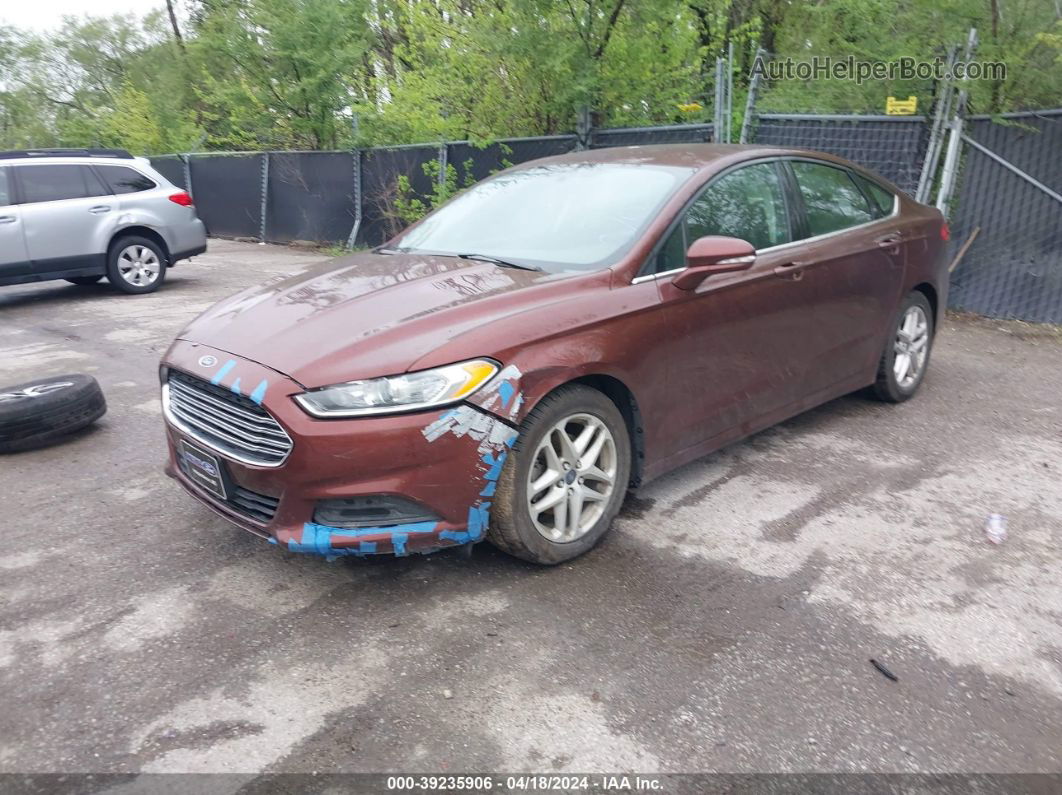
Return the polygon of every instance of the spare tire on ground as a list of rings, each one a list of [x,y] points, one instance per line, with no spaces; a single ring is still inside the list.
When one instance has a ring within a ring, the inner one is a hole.
[[[106,412],[106,402],[98,383],[93,377],[81,373],[37,379],[8,387],[0,387],[0,453],[17,452],[47,445],[64,436],[91,424]]]

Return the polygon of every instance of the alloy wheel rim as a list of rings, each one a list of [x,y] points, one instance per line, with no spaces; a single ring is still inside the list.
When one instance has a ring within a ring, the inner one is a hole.
[[[122,250],[118,258],[118,266],[121,277],[130,284],[140,287],[148,285],[157,280],[161,269],[159,258],[150,248],[140,245],[130,245]]]
[[[42,396],[61,389],[73,386],[72,382],[53,382],[51,383],[33,385],[16,391],[0,393],[0,402],[6,402],[16,400],[28,399]]]
[[[912,306],[907,309],[898,327],[894,345],[893,373],[898,386],[905,389],[909,388],[918,381],[923,371],[928,352],[929,334],[929,325],[927,316],[921,306]]]
[[[532,522],[543,537],[555,543],[569,543],[583,537],[603,515],[614,491],[617,471],[617,455],[614,437],[602,420],[588,413],[577,413],[560,420],[544,435],[535,452],[527,481],[527,506]]]

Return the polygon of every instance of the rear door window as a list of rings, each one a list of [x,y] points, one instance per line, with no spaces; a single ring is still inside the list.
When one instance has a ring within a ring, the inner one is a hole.
[[[102,176],[111,192],[115,194],[123,194],[134,193],[152,189],[157,186],[154,181],[133,169],[122,166],[97,166],[98,171]]]
[[[23,203],[34,203],[81,198],[98,194],[97,190],[90,191],[87,180],[88,167],[74,164],[43,165],[20,165],[18,174],[21,187]]]
[[[5,206],[13,203],[13,198],[7,168],[0,168],[0,206]]]
[[[687,239],[690,243],[703,236],[726,236],[748,241],[758,250],[786,243],[791,240],[787,211],[782,186],[774,163],[760,163],[743,167],[716,180],[687,210]]]
[[[847,170],[829,165],[804,161],[792,161],[791,165],[805,206],[809,236],[813,237],[849,228],[874,220],[876,213],[872,213],[866,199],[855,183]]]
[[[878,184],[853,172],[852,176],[860,186],[871,203],[871,209],[877,217],[884,217],[892,213],[894,206],[895,198],[894,194]]]

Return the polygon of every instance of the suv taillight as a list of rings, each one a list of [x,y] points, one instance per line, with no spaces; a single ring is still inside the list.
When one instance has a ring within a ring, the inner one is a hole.
[[[169,200],[177,204],[185,207],[189,207],[193,206],[193,201],[191,195],[183,191],[168,196]]]
[[[949,241],[950,237],[950,230],[948,225],[946,221],[943,221],[940,230],[940,236],[943,241]]]

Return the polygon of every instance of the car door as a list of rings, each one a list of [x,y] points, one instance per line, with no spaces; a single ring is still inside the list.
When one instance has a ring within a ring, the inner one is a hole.
[[[0,280],[11,277],[25,276],[31,273],[31,267],[24,239],[20,207],[15,203],[13,182],[9,168],[0,167]]]
[[[898,227],[890,203],[888,215],[863,191],[848,168],[808,158],[794,158],[787,162],[798,212],[799,236],[804,239],[799,264],[804,275],[803,286],[809,292],[801,301],[809,319],[801,393],[816,396],[875,367],[882,349],[885,330],[902,287],[905,251],[902,230]]]
[[[739,166],[715,178],[689,206],[661,244],[651,268],[657,273],[662,328],[666,328],[666,379],[672,402],[667,424],[669,436],[661,441],[671,452],[709,444],[711,440],[738,428],[747,433],[775,412],[781,411],[796,398],[794,384],[800,379],[801,351],[809,320],[800,307],[798,285],[788,267],[801,247],[792,247],[792,215],[784,185],[785,173],[778,159]],[[757,248],[756,260],[748,270],[711,276],[693,290],[680,290],[671,283],[671,275],[685,267],[685,253],[693,240],[710,234],[741,238]]]
[[[34,273],[45,276],[94,268],[103,273],[106,243],[117,222],[116,204],[112,195],[88,166],[68,163],[27,163],[17,168],[25,240]]]

